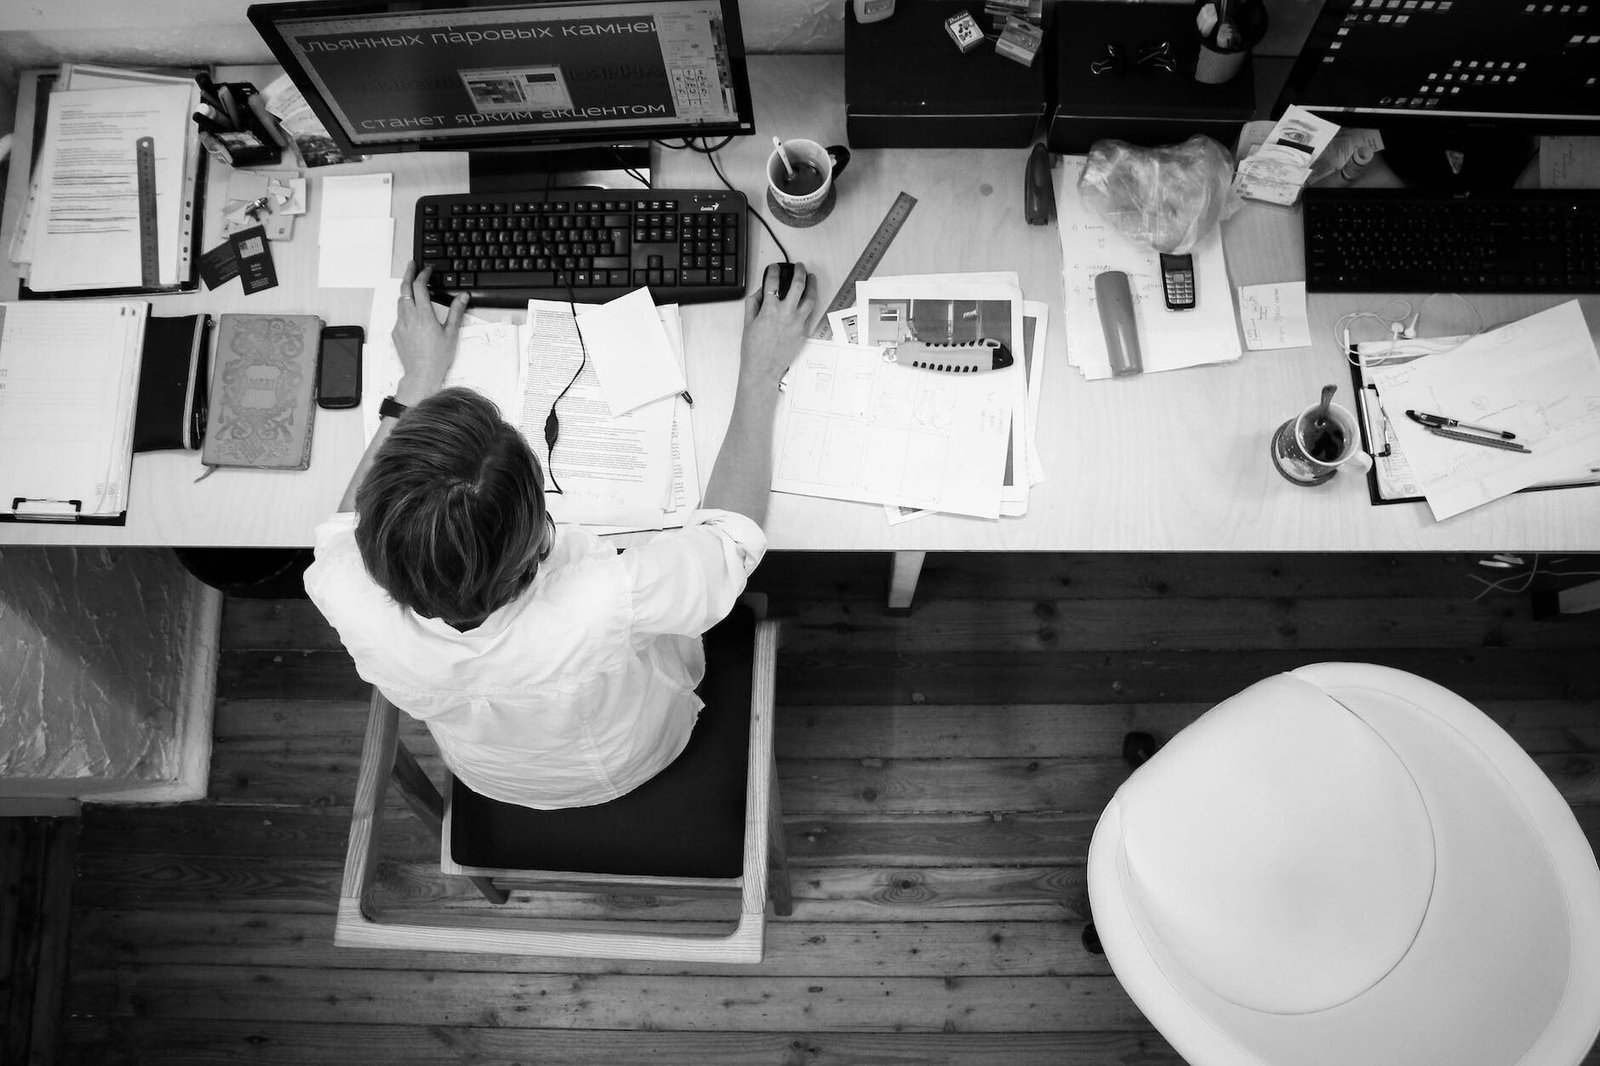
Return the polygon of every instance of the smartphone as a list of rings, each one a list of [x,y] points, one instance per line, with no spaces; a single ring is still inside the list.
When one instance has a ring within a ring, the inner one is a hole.
[[[1160,258],[1163,291],[1166,307],[1171,310],[1194,309],[1196,301],[1194,268],[1192,256],[1188,254],[1176,255],[1161,253]]]
[[[327,409],[348,409],[358,405],[361,398],[361,371],[364,330],[358,326],[327,326],[322,330],[318,366],[318,406]]]

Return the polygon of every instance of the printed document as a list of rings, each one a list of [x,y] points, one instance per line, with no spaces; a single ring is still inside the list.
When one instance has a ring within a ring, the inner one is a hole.
[[[142,282],[136,142],[145,136],[153,139],[159,283],[168,287],[182,280],[180,251],[191,113],[199,96],[197,87],[188,82],[54,92],[49,97],[46,133],[39,160],[37,215],[28,225],[29,286],[38,291],[138,288]]]
[[[1370,367],[1366,376],[1376,386],[1390,424],[1436,519],[1441,520],[1540,482],[1583,479],[1600,466],[1600,357],[1578,301],[1573,300],[1470,339],[1454,350],[1407,362]],[[1526,454],[1437,436],[1403,415],[1408,408],[1517,434],[1514,440],[1530,449]]]
[[[882,348],[810,340],[792,366],[778,407],[773,490],[821,497],[881,503],[991,518],[1000,516],[1000,493],[1022,363],[1001,370],[956,375],[886,362]]]
[[[701,502],[690,407],[680,393],[647,405],[618,420],[611,418],[594,370],[591,349],[589,362],[560,403],[554,483],[547,465],[546,491],[559,485],[562,493],[549,495],[550,511],[559,521],[581,523],[603,534],[680,527]],[[473,388],[493,400],[505,419],[518,427],[543,464],[549,460],[543,429],[551,403],[572,378],[582,360],[567,303],[541,301],[531,305],[527,327],[507,320],[486,320],[469,313],[463,320],[456,358],[443,384]],[[396,277],[374,292],[369,318],[369,337],[363,353],[363,429],[369,442],[378,430],[381,398],[394,392],[402,372],[392,339],[400,280]],[[679,373],[683,373],[682,327],[676,304],[654,308]],[[442,319],[447,309],[435,303],[434,312]]]
[[[1161,286],[1158,253],[1125,237],[1084,203],[1076,185],[1086,158],[1082,156],[1065,156],[1055,177],[1059,233],[1063,251],[1064,323],[1068,359],[1089,381],[1112,377],[1095,294],[1095,276],[1106,270],[1121,270],[1129,276],[1145,374],[1237,360],[1242,354],[1219,226],[1211,231],[1194,249],[1196,305],[1192,310],[1172,311],[1166,309]]]

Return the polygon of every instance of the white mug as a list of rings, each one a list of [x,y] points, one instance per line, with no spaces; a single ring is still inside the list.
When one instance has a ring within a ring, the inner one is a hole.
[[[767,175],[770,194],[776,204],[793,216],[806,217],[818,211],[825,202],[835,180],[849,162],[850,154],[847,148],[838,145],[825,147],[814,141],[806,139],[791,139],[782,142],[782,149],[774,148],[767,162]]]

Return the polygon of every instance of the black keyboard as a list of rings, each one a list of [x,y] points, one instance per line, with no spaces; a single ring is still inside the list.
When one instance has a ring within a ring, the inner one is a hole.
[[[416,204],[413,261],[434,268],[429,288],[445,299],[465,290],[477,305],[515,307],[534,299],[604,302],[646,285],[656,303],[691,303],[743,298],[746,282],[745,195],[725,190],[634,190],[553,189],[537,192],[422,196]]]
[[[1600,190],[1526,190],[1458,198],[1399,190],[1305,190],[1303,210],[1307,290],[1323,292],[1600,292]]]

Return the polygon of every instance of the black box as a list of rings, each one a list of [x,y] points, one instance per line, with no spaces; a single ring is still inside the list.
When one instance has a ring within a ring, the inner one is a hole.
[[[845,39],[846,130],[850,146],[860,148],[969,147],[1027,147],[1046,112],[1047,86],[1045,72],[1050,37],[1030,68],[996,53],[992,41],[981,41],[971,52],[963,54],[945,29],[945,19],[967,10],[984,32],[991,28],[981,0],[916,0],[900,3],[891,18],[863,25],[856,21],[852,5],[847,4]]]
[[[1084,153],[1096,139],[1113,138],[1148,147],[1178,143],[1197,133],[1209,135],[1231,151],[1244,124],[1255,115],[1253,72],[1248,55],[1238,75],[1220,85],[1195,82],[1193,75],[1199,44],[1194,7],[1188,4],[1130,3],[1119,0],[1062,0],[1055,7],[1056,98],[1046,137],[1049,150],[1059,153]],[[1137,63],[1140,54],[1165,42],[1175,69],[1167,72],[1154,63]],[[1124,55],[1121,70],[1095,74],[1091,65],[1106,59],[1108,43],[1117,45]]]

